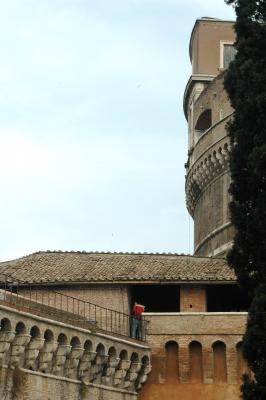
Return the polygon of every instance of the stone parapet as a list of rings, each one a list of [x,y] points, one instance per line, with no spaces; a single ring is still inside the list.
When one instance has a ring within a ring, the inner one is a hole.
[[[85,329],[13,309],[4,305],[0,305],[1,318],[0,341],[0,368],[12,371],[18,370],[31,373],[33,371],[40,381],[42,377],[47,380],[51,376],[55,379],[78,382],[77,393],[79,392],[78,386],[104,388],[105,392],[109,390],[118,394],[109,397],[115,399],[136,398],[136,393],[146,381],[151,368],[150,361],[150,350],[147,345],[136,343],[130,340],[122,339],[105,334],[97,333]],[[0,385],[0,396],[8,390],[6,372],[5,378]],[[40,399],[35,392],[35,396],[29,391],[26,398],[31,400]],[[126,393],[130,397],[123,397]]]
[[[148,342],[150,339],[151,335],[180,335],[184,336],[189,335],[229,335],[231,336],[238,335],[242,336],[245,331],[246,322],[247,316],[247,312],[193,312],[187,313],[145,313],[145,316],[149,322],[148,323],[148,332],[147,330]]]

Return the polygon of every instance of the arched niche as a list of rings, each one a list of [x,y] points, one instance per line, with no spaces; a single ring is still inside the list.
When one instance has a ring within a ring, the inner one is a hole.
[[[226,383],[227,381],[227,374],[226,353],[226,346],[222,341],[218,341],[212,344],[213,351],[213,358],[214,378],[214,383]]]
[[[170,382],[175,383],[179,382],[179,363],[178,348],[178,344],[174,341],[170,341],[165,344],[165,349],[166,361],[165,359],[166,365],[165,374],[166,382]]]
[[[189,374],[190,382],[193,383],[201,383],[203,380],[203,372],[202,351],[202,344],[196,341],[192,341],[189,345]]]

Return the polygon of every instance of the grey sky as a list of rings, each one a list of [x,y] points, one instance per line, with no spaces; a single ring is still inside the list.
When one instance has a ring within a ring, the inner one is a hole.
[[[189,219],[184,200],[184,166],[187,150],[187,130],[182,108],[183,91],[190,72],[188,46],[191,30],[197,17],[206,16],[234,19],[234,11],[221,0],[21,0],[9,0],[0,2],[0,173],[1,185],[0,208],[0,260],[11,259],[40,250],[82,250],[170,252],[189,253]]]

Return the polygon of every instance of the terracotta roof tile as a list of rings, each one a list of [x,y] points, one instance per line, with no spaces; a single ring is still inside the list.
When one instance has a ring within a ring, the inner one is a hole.
[[[75,282],[107,282],[122,281],[126,282],[139,281],[234,281],[235,277],[234,273],[229,267],[224,259],[197,257],[185,255],[169,254],[113,253],[108,253],[62,252],[42,252],[33,254],[16,260],[0,263],[0,272],[11,275],[15,278],[34,283]]]

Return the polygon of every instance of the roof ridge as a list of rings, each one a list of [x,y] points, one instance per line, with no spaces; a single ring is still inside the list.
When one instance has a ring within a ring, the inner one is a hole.
[[[2,264],[20,260],[33,256],[38,255],[53,254],[51,253],[60,254],[77,254],[98,255],[102,254],[107,255],[129,255],[150,256],[170,256],[187,257],[195,259],[209,259],[223,261],[227,260],[224,258],[200,256],[190,254],[170,252],[146,252],[128,251],[122,252],[124,251],[97,251],[75,250],[40,250],[18,258],[10,260],[0,262],[0,266]]]

